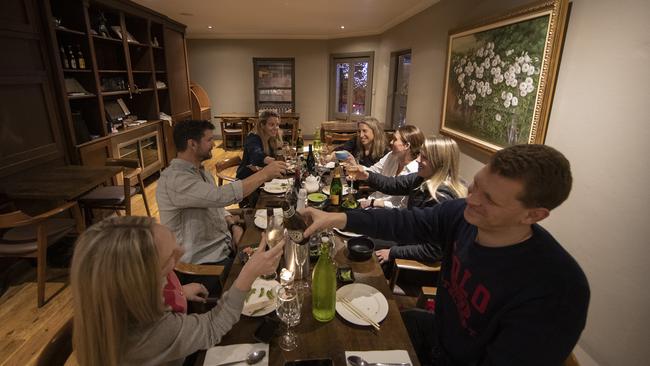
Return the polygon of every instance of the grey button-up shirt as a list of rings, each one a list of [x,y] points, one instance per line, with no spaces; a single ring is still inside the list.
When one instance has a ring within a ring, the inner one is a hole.
[[[212,175],[202,168],[198,169],[190,162],[180,159],[173,159],[168,167],[162,172],[157,186],[156,195],[160,216],[161,223],[169,228],[175,235],[178,242],[186,251],[180,261],[196,264],[218,262],[224,259],[230,254],[232,238],[225,217],[229,214],[224,207],[241,201],[243,194],[241,181],[237,181],[221,186],[217,186]]]

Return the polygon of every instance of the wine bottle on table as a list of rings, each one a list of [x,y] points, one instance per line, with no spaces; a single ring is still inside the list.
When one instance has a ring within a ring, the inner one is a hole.
[[[312,287],[312,314],[315,319],[320,322],[327,322],[333,319],[335,315],[336,293],[336,267],[330,256],[331,245],[328,238],[322,238],[319,260],[314,268]]]
[[[311,173],[314,173],[316,164],[315,157],[313,151],[312,144],[308,144],[308,153],[306,162],[307,166],[307,170]]]
[[[301,129],[298,129],[297,132],[297,136],[295,144],[296,148],[296,152],[301,155],[304,144],[304,140],[301,131]]]
[[[335,206],[340,206],[343,188],[341,180],[341,168],[337,161],[334,171],[332,180],[330,186],[330,205]]]

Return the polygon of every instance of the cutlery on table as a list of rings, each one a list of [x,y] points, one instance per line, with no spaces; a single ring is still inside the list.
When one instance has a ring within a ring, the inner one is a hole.
[[[362,358],[358,356],[354,355],[352,355],[347,357],[348,362],[352,365],[355,366],[409,366],[412,364],[408,363],[371,363],[366,361]]]
[[[372,319],[366,314],[361,310],[354,305],[350,300],[345,297],[339,297],[338,300],[351,312],[356,316],[361,319],[367,322],[377,330],[381,330],[379,324]]]

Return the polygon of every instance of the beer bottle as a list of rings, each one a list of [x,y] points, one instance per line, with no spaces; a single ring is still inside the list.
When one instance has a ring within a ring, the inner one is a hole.
[[[303,217],[299,214],[289,202],[286,201],[282,203],[284,226],[286,229],[291,240],[292,241],[297,244],[304,245],[308,243],[309,237],[304,237],[304,232],[307,227]]]
[[[336,267],[330,256],[331,245],[328,238],[324,237],[321,244],[320,256],[313,272],[312,297],[312,314],[315,319],[320,322],[327,322],[332,320],[335,316],[336,292]]]
[[[341,180],[341,168],[337,162],[334,170],[334,174],[330,186],[330,205],[339,206],[341,202],[343,188]]]

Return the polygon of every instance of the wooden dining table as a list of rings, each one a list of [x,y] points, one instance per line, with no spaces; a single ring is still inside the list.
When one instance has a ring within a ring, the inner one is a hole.
[[[35,200],[68,201],[74,200],[118,174],[123,168],[115,166],[99,166],[67,165],[30,170],[16,174],[2,185],[2,189],[7,196],[16,200]]]
[[[371,326],[359,326],[348,322],[338,315],[331,321],[324,323],[316,321],[311,314],[311,292],[305,294],[302,310],[300,324],[292,328],[298,337],[298,349],[291,351],[284,351],[277,344],[277,337],[272,338],[269,347],[269,356],[268,365],[273,366],[282,366],[289,361],[313,359],[332,359],[334,365],[346,365],[345,351],[407,350],[412,365],[419,365],[417,357],[402,319],[395,299],[389,288],[381,268],[375,256],[368,260],[361,262],[350,261],[347,256],[346,239],[334,235],[334,261],[339,266],[349,266],[353,271],[355,282],[369,285],[380,291],[387,298],[389,309],[386,318],[380,322],[380,331],[375,331]],[[244,315],[222,339],[219,345],[227,345],[247,343],[257,343],[253,336],[256,329],[263,321],[263,317],[249,317]],[[255,209],[247,209],[243,215],[246,222],[246,230],[239,245],[240,249],[259,243],[263,231],[253,224]],[[256,209],[264,208],[268,205],[273,206],[284,198],[261,191]],[[241,271],[242,265],[237,259],[231,269],[224,288],[228,289]],[[203,365],[205,351],[200,353],[195,365]],[[273,312],[269,316],[277,317]],[[309,280],[312,276],[306,276]]]

